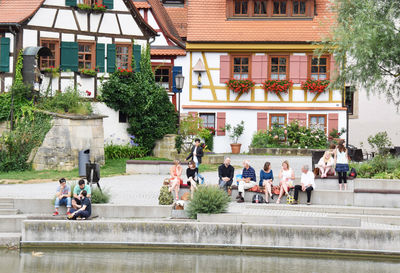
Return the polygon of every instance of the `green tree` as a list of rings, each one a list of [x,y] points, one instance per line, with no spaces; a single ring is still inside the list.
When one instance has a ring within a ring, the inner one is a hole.
[[[166,134],[176,132],[177,116],[175,109],[169,99],[166,90],[155,82],[154,75],[151,68],[150,53],[149,45],[142,53],[141,62],[141,71],[134,73],[130,76],[121,76],[118,70],[110,76],[109,80],[103,83],[102,88],[101,100],[116,111],[120,111],[128,115],[129,126],[128,131],[130,134],[135,136],[135,143],[151,151],[154,146],[156,140],[160,139]]]
[[[400,14],[400,0],[333,0],[333,8],[336,14],[336,24],[333,26],[331,34],[323,43],[325,45],[323,50],[330,49],[335,55],[336,63],[341,69],[337,78],[334,83],[335,87],[340,87],[345,83],[358,84],[364,86],[368,92],[375,92],[386,95],[388,101],[393,101],[398,107],[400,104],[400,46],[400,36],[399,32],[400,28],[399,20]]]

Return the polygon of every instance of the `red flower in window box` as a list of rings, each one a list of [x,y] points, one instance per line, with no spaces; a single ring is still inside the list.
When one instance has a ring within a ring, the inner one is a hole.
[[[289,90],[293,83],[292,81],[284,80],[268,80],[263,83],[263,87],[266,92],[271,92],[277,94],[284,93],[288,93]]]
[[[126,69],[119,67],[118,68],[114,73],[114,74],[120,78],[129,78],[133,77],[134,73],[132,69]]]
[[[215,128],[213,127],[206,127],[207,131],[208,129],[212,135],[215,135]]]
[[[230,79],[230,80],[226,82],[226,84],[229,88],[231,90],[236,93],[242,94],[243,93],[248,93],[251,89],[251,88],[255,86],[255,84],[252,80],[248,79],[240,79],[242,80],[234,79]]]
[[[325,92],[327,87],[329,86],[330,82],[329,80],[307,80],[307,81],[302,83],[301,86],[303,90],[308,91],[312,93],[321,93]]]

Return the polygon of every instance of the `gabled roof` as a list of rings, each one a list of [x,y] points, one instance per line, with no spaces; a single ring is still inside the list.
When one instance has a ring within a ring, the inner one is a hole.
[[[316,7],[317,15],[314,15],[313,19],[257,19],[226,19],[227,0],[191,0],[188,6],[188,25],[187,42],[239,42],[262,43],[285,42],[305,42],[320,41],[323,36],[328,34],[334,19],[332,13],[329,9],[329,0],[316,0]]]
[[[187,23],[188,17],[187,19],[188,13],[188,8],[186,3],[184,7],[166,6],[165,8],[171,19],[180,36],[186,38],[187,36],[187,31],[188,21]]]
[[[0,24],[12,24],[21,23],[30,17],[33,16],[38,9],[42,4],[45,0],[0,0]]]
[[[160,1],[161,0],[147,0],[147,2],[152,10],[156,21],[163,32],[167,37],[177,44],[180,48],[185,48],[185,44],[181,38],[172,21],[165,8]],[[138,2],[134,0],[133,4],[137,7],[141,7],[145,8],[143,2],[143,1]]]

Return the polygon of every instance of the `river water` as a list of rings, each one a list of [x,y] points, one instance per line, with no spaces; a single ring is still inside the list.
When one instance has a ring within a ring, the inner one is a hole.
[[[115,273],[124,272],[161,273],[172,272],[177,273],[200,272],[209,273],[213,272],[230,273],[260,272],[322,273],[328,273],[387,272],[400,272],[400,260],[387,260],[357,259],[346,257],[327,258],[326,256],[278,256],[271,254],[256,255],[252,254],[239,254],[219,252],[192,252],[170,251],[103,251],[81,250],[73,251],[47,250],[39,249],[32,254],[32,250],[18,251],[12,251],[0,250],[0,273],[76,273]],[[35,255],[39,251],[43,252],[43,256],[39,257]]]

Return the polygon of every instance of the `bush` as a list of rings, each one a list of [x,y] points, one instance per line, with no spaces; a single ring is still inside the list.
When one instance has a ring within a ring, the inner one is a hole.
[[[384,132],[380,132],[373,136],[372,135],[368,137],[368,142],[372,148],[380,154],[383,154],[388,152],[386,148],[387,148],[393,145],[386,131]]]
[[[213,149],[213,136],[210,130],[211,129],[206,128],[202,128],[199,132],[199,137],[203,139],[205,139],[204,140],[206,147],[207,150],[212,151]]]
[[[110,143],[112,144],[106,144],[104,148],[105,157],[106,161],[108,159],[116,159],[127,158],[131,159],[136,158],[141,158],[147,155],[149,151],[145,148],[136,146],[132,146],[131,144],[121,145],[114,144]]]
[[[68,113],[84,115],[88,115],[92,113],[92,108],[90,102],[83,101],[80,95],[78,90],[70,87],[63,92],[58,92],[52,97],[43,97],[40,101],[38,107],[44,110],[60,113]]]
[[[11,101],[12,91],[14,94],[14,118],[17,119],[23,114],[21,110],[23,107],[31,104],[30,99],[32,99],[32,94],[31,89],[27,86],[23,84],[14,84],[9,91],[2,94],[0,94],[0,122],[10,120],[11,105]]]
[[[364,178],[388,179],[400,179],[400,158],[393,158],[389,156],[378,155],[369,161],[364,162],[360,163],[350,163],[350,167],[355,168],[359,177]]]
[[[193,198],[189,204],[187,209],[189,214],[190,218],[196,219],[198,213],[202,213],[215,214],[219,213],[226,212],[228,205],[230,201],[230,198],[226,192],[220,189],[216,186],[199,186],[195,192]]]
[[[169,192],[168,186],[162,186],[160,190],[160,193],[158,198],[159,202],[159,205],[169,205],[173,204],[174,200],[173,196],[172,196],[171,192]]]

